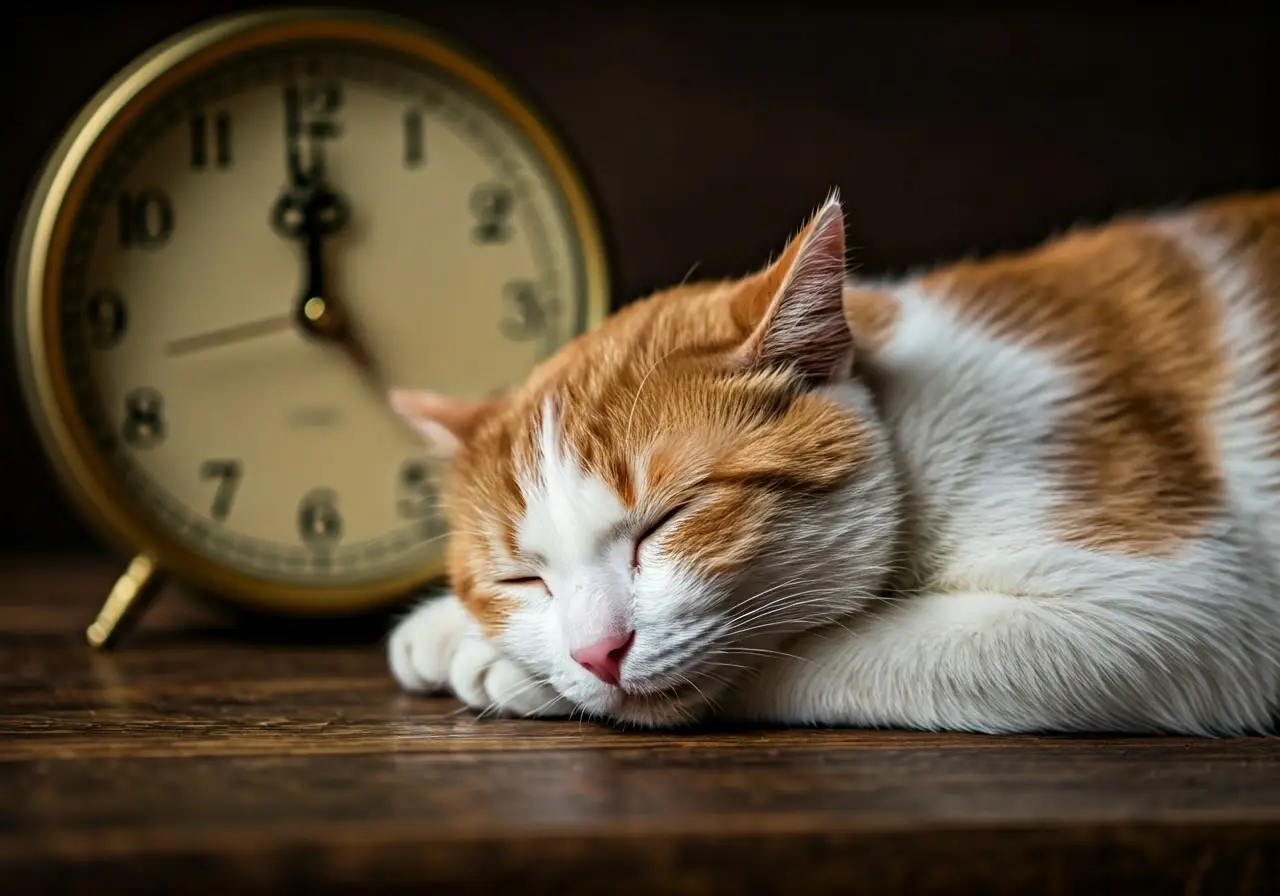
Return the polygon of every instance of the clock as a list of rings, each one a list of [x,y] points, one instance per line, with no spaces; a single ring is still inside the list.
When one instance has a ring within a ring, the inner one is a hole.
[[[391,604],[442,576],[447,525],[437,497],[446,474],[388,405],[388,389],[407,386],[480,397],[518,383],[539,360],[603,318],[609,306],[607,253],[596,210],[580,173],[546,119],[483,59],[417,24],[363,11],[291,9],[238,15],[201,24],[149,50],[103,87],[71,125],[47,162],[26,206],[12,266],[18,366],[30,414],[63,487],[103,537],[134,556],[87,632],[92,645],[109,646],[166,580],[255,611],[315,616],[359,613]]]

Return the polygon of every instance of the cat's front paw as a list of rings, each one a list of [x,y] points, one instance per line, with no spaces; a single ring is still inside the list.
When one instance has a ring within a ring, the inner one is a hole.
[[[506,715],[556,716],[569,714],[571,704],[521,666],[505,656],[484,636],[456,597],[450,595],[424,603],[400,622],[392,632],[389,644],[389,661],[393,676],[405,691],[422,693],[451,692],[470,708]]]

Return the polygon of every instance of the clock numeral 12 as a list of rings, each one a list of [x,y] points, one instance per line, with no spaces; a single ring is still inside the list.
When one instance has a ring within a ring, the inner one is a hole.
[[[404,130],[404,161],[405,167],[413,169],[422,167],[425,161],[426,153],[424,130],[424,121],[422,112],[416,109],[411,109],[405,113],[403,122]]]
[[[137,247],[153,249],[163,246],[171,237],[174,226],[174,214],[171,201],[167,194],[156,188],[145,188],[134,194],[125,192],[120,195],[117,207],[118,241],[123,248]]]
[[[210,146],[208,116],[203,111],[192,116],[190,123],[191,151],[191,168],[202,171],[208,167]],[[215,114],[213,120],[213,154],[216,167],[224,170],[230,168],[232,160],[231,135],[231,120],[229,114],[224,111]]]
[[[210,511],[212,518],[218,521],[223,521],[227,519],[242,476],[242,466],[238,460],[207,460],[201,465],[200,474],[202,479],[217,479],[218,483]]]

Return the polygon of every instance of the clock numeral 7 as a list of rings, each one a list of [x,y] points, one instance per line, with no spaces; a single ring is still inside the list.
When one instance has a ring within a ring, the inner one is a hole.
[[[210,146],[209,121],[206,112],[197,112],[190,120],[191,153],[190,157],[191,167],[196,170],[204,170],[209,166]],[[213,156],[216,167],[224,170],[231,167],[232,158],[231,137],[231,120],[228,112],[222,111],[215,114],[213,118]]]
[[[242,464],[236,460],[205,460],[200,468],[200,477],[205,480],[214,479],[218,481],[210,511],[212,518],[218,521],[225,521],[229,515],[242,475]]]

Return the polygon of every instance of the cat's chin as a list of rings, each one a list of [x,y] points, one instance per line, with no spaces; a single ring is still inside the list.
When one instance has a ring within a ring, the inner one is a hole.
[[[633,691],[613,688],[585,708],[618,723],[649,728],[680,727],[696,723],[706,716],[710,708],[709,699],[715,699],[704,684],[697,687],[682,685],[658,691]]]

